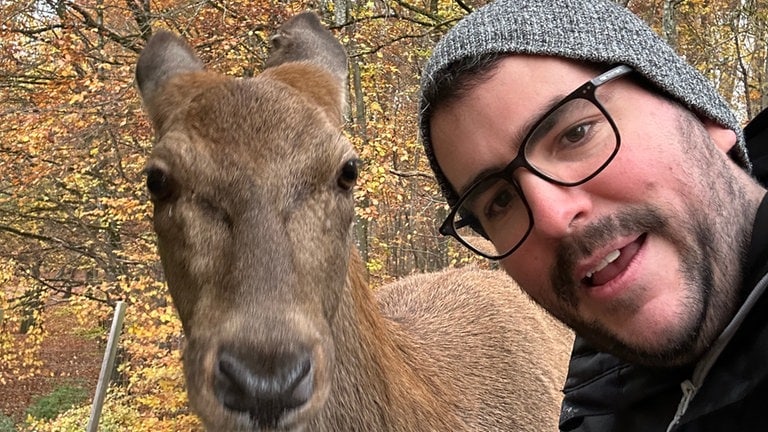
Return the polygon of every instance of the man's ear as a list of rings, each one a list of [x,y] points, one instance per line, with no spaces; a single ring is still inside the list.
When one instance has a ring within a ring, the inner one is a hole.
[[[725,153],[728,153],[737,142],[737,137],[735,132],[729,128],[727,128],[711,120],[707,119],[703,121],[704,126],[719,149]]]

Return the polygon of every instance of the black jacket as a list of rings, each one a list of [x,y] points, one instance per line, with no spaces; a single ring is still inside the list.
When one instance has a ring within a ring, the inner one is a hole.
[[[750,160],[754,163],[752,173],[763,185],[768,185],[768,108],[759,113],[745,128],[744,132]]]
[[[695,431],[768,431],[768,393],[768,294],[762,295],[768,288],[768,194],[759,208],[754,228],[743,285],[749,295],[739,312],[709,353],[696,366],[668,369],[653,369],[626,363],[608,354],[595,351],[582,338],[576,338],[565,388],[560,423],[560,431],[600,432],[665,431],[678,413],[679,418],[672,430],[680,432]],[[764,184],[768,184],[768,110],[764,110],[744,129],[750,157],[753,163],[753,174]],[[684,402],[683,388],[691,394],[688,403]]]

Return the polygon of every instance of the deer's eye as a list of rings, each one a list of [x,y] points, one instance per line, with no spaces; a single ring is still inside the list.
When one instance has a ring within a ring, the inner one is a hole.
[[[153,200],[164,200],[171,196],[174,190],[173,183],[169,175],[162,169],[156,167],[152,167],[145,170],[146,178],[146,183],[147,189]]]
[[[356,183],[358,177],[359,171],[359,167],[361,163],[360,159],[355,158],[349,160],[345,162],[340,171],[337,181],[338,186],[343,189],[348,191],[352,189]]]

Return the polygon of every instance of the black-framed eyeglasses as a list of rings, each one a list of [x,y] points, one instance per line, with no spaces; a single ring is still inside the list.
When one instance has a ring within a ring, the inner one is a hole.
[[[471,185],[459,199],[439,229],[440,234],[452,236],[474,252],[490,259],[501,259],[511,254],[523,243],[530,233],[534,225],[533,215],[520,186],[513,174],[521,166],[543,179],[560,186],[575,186],[585,183],[597,175],[613,160],[620,147],[620,135],[617,127],[608,112],[598,100],[598,91],[602,85],[630,73],[632,68],[625,65],[619,65],[590,80],[563,99],[536,122],[523,140],[517,155],[506,167],[483,178]]]

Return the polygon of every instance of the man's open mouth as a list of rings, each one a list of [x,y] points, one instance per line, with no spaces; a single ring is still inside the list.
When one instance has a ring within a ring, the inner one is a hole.
[[[647,234],[643,234],[634,241],[619,249],[612,251],[605,256],[594,268],[589,271],[581,281],[582,284],[588,287],[604,285],[618,276],[625,270],[645,241]]]

